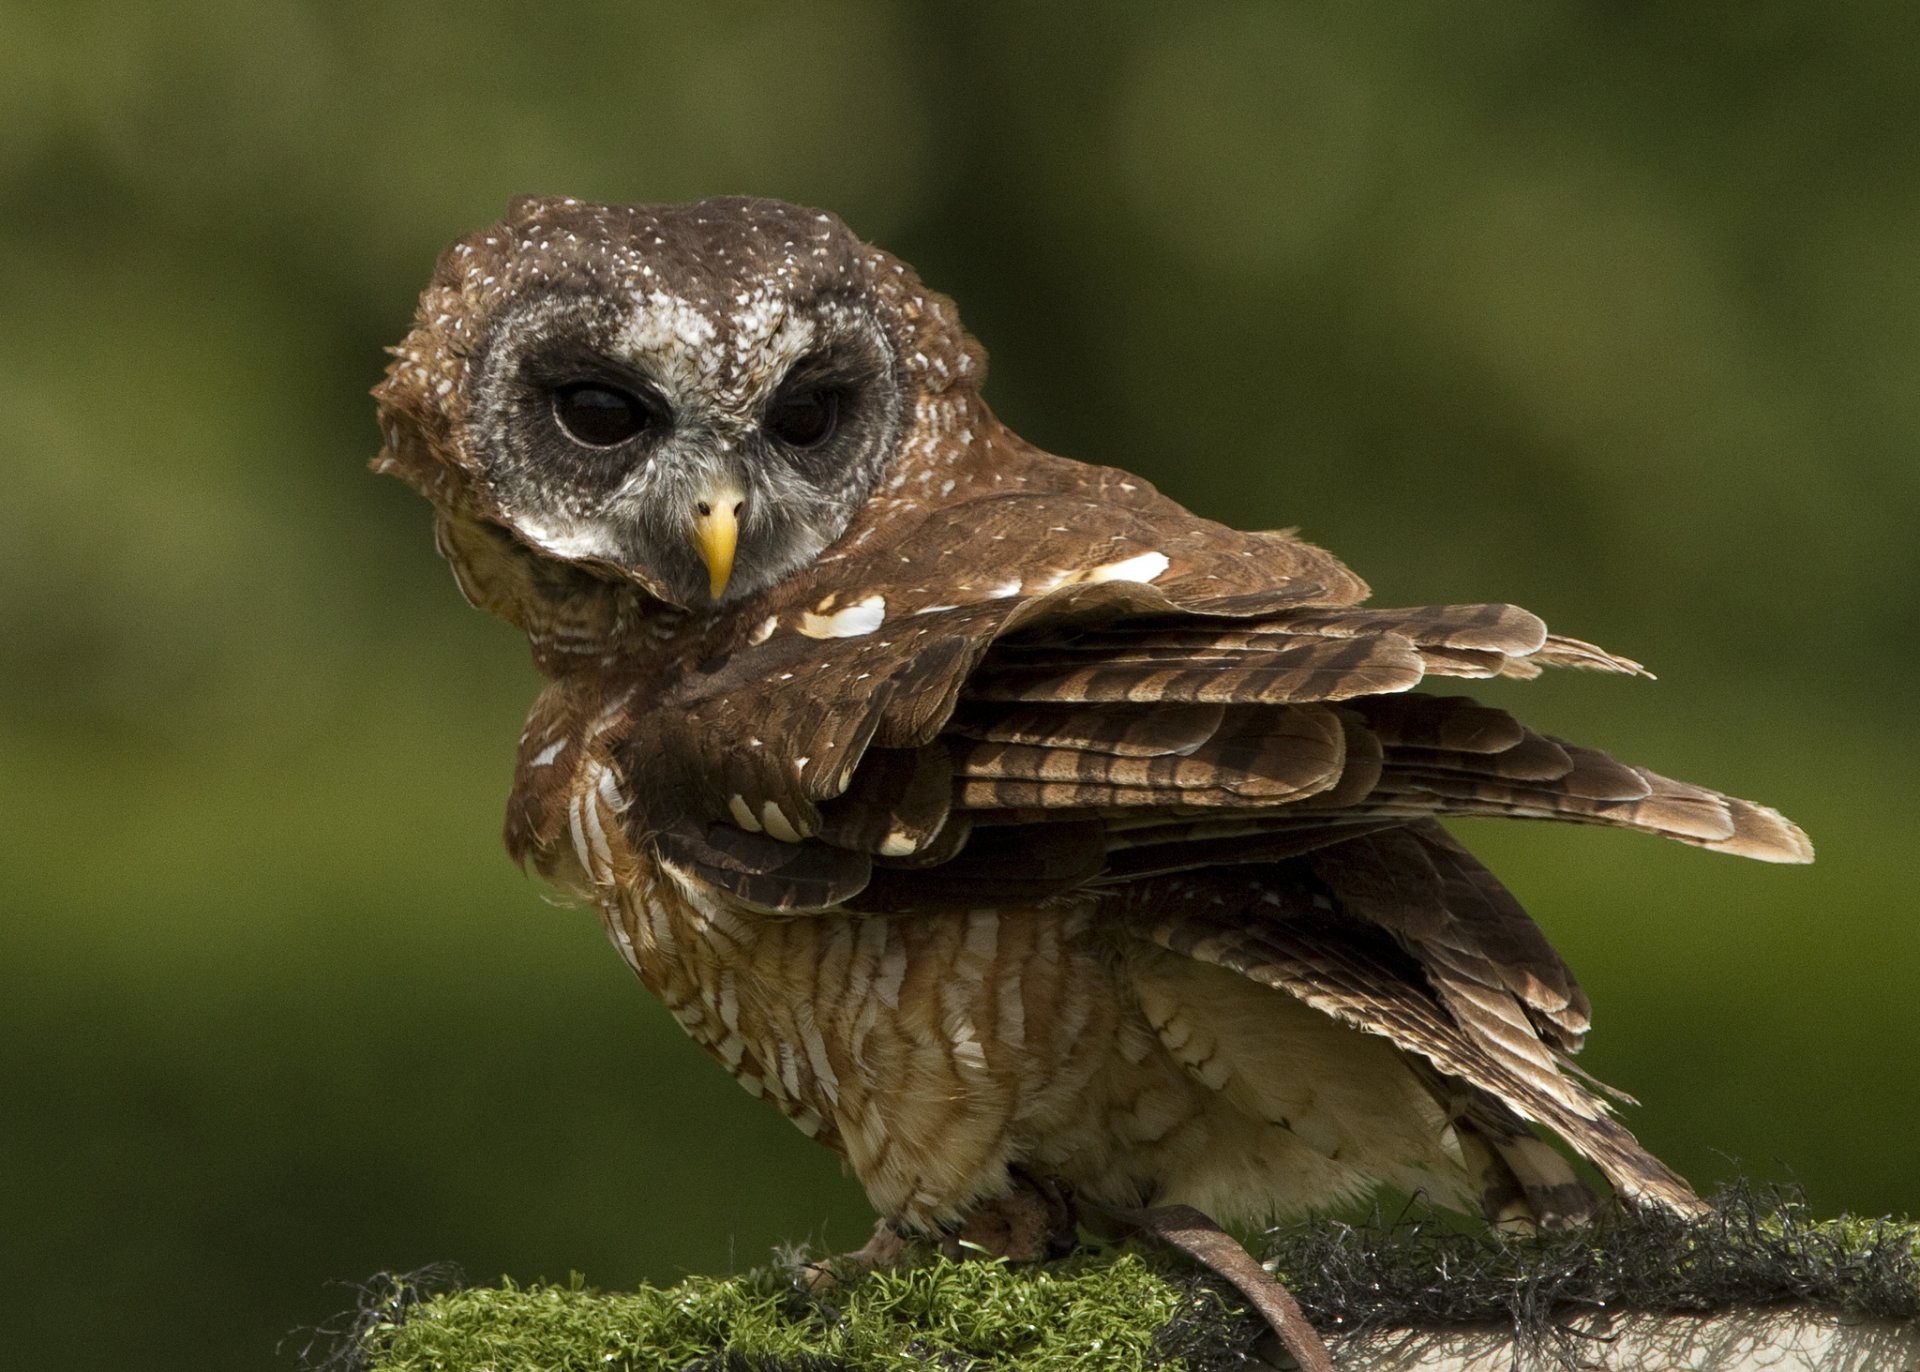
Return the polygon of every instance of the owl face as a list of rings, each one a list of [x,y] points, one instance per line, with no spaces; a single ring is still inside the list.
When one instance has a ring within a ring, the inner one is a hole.
[[[614,564],[675,605],[696,609],[751,596],[810,562],[845,531],[887,466],[912,405],[859,243],[837,220],[781,205],[754,216],[713,214],[711,204],[629,213],[624,223],[599,207],[533,201],[470,250],[503,254],[490,280],[513,282],[485,315],[465,369],[467,462],[482,477],[501,521],[551,557]]]

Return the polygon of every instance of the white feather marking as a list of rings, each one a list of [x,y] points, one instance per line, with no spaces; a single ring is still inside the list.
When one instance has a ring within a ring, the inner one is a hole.
[[[588,832],[580,816],[580,796],[567,796],[566,801],[566,831],[574,840],[574,856],[580,860],[580,869],[591,875],[593,871],[593,853],[588,846]]]
[[[884,622],[886,602],[882,596],[875,594],[830,614],[802,613],[799,630],[802,634],[818,639],[830,639],[863,636],[874,631]]]
[[[762,826],[741,794],[736,793],[729,798],[728,804],[729,812],[738,826],[746,831],[756,833],[761,832]]]
[[[644,903],[649,925],[649,930],[657,954],[670,957],[675,954],[677,945],[670,912],[664,900],[656,899],[649,896]]]
[[[586,804],[584,795],[576,794],[569,798],[568,807],[569,828],[577,859],[589,878],[597,882],[601,880],[600,869],[595,863],[596,850],[587,833]],[[610,853],[604,853],[605,858],[610,862]]]
[[[977,1038],[977,1030],[971,1019],[963,1015],[957,1017],[950,1029],[952,1060],[963,1073],[974,1075],[986,1073],[987,1064],[984,1049]]]
[[[528,764],[529,769],[543,767],[550,765],[566,747],[567,740],[563,738],[549,745],[531,759]]]
[[[612,769],[601,766],[596,782],[596,792],[601,801],[615,814],[624,814],[632,802],[620,789]]]
[[[606,925],[610,937],[626,962],[635,972],[639,971],[639,961],[637,952],[627,931],[624,910],[609,910]]]
[[[1152,582],[1168,568],[1171,560],[1163,552],[1149,551],[1120,561],[1095,567],[1086,574],[1086,581],[1094,583],[1117,581]]]
[[[612,865],[612,855],[607,834],[601,819],[599,808],[590,795],[581,798],[579,809],[584,820],[589,844],[596,862],[589,866],[589,871],[596,882],[609,883],[613,880]]]
[[[783,842],[796,843],[801,841],[802,835],[788,819],[775,801],[769,800],[762,805],[761,816],[765,831],[770,837]]]

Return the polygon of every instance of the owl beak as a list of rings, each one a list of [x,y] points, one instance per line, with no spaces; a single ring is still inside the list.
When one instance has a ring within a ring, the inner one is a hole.
[[[744,506],[744,493],[735,481],[723,480],[710,487],[696,505],[696,514],[693,521],[693,536],[709,573],[710,595],[715,602],[720,599],[731,577],[738,538],[738,520]]]

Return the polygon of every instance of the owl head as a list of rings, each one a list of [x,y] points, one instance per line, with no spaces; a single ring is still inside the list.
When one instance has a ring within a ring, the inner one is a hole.
[[[715,199],[682,206],[595,206],[568,199],[520,199],[501,223],[459,241],[442,258],[409,334],[378,390],[387,446],[375,465],[413,480],[448,515],[491,524],[536,555],[635,583],[661,602],[696,612],[752,597],[807,565],[843,535],[899,456],[926,397],[979,382],[983,362],[946,299],[926,290],[905,264],[860,242],[834,215],[764,199]]]

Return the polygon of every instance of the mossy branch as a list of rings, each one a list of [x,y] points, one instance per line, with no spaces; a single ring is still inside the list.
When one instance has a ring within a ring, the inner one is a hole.
[[[329,1360],[341,1372],[654,1372],[812,1372],[938,1368],[956,1372],[1100,1372],[1168,1367],[1210,1372],[1260,1365],[1265,1330],[1224,1286],[1165,1255],[1127,1247],[1035,1267],[939,1261],[876,1273],[812,1294],[784,1267],[624,1293],[594,1292],[581,1282],[430,1289],[431,1284],[381,1278]],[[1748,1349],[1764,1330],[1803,1340],[1805,1321],[1872,1321],[1873,1348],[1920,1350],[1920,1225],[1848,1218],[1815,1222],[1800,1201],[1738,1189],[1716,1197],[1714,1215],[1690,1222],[1663,1216],[1624,1217],[1578,1233],[1515,1241],[1462,1232],[1438,1219],[1312,1224],[1269,1234],[1268,1259],[1347,1367],[1451,1366],[1617,1366],[1595,1350],[1623,1355],[1653,1338],[1701,1344],[1704,1329],[1728,1350]],[[1737,1367],[1735,1350],[1684,1366]],[[1755,1309],[1790,1311],[1799,1324],[1749,1316]],[[1714,1318],[1741,1311],[1731,1334]]]

